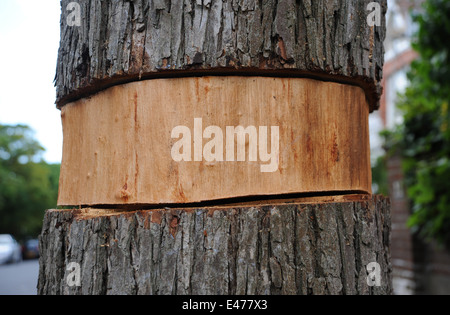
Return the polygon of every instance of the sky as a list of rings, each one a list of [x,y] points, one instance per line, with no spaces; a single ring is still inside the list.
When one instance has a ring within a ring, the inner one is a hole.
[[[56,65],[60,31],[59,25],[60,17],[60,0],[0,0],[0,61],[1,65],[0,84],[0,124],[22,124],[29,125],[35,132],[35,137],[46,150],[43,156],[48,163],[60,163],[62,155],[62,130],[60,112],[55,106],[56,92],[53,81],[56,73]]]

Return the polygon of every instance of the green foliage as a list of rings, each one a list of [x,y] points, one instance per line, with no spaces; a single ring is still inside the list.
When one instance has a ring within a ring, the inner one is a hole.
[[[385,196],[388,196],[389,192],[387,167],[386,166],[386,158],[387,157],[383,156],[381,158],[380,156],[372,167],[372,180],[374,184],[374,189],[373,193],[377,194],[381,194]]]
[[[434,0],[429,0],[424,5],[425,13],[414,18],[419,25],[419,29],[414,47],[420,53],[420,58],[413,63],[408,76],[410,84],[402,98],[399,105],[404,114],[404,123],[394,132],[389,134],[387,143],[389,147],[398,151],[403,157],[403,166],[405,174],[405,182],[412,203],[413,213],[409,221],[409,225],[427,239],[433,239],[442,244],[450,245],[450,116],[449,111],[450,89],[450,1]]]
[[[16,126],[10,126],[0,125],[0,233],[9,233],[21,239],[28,237],[36,237],[40,232],[45,209],[54,208],[56,205],[59,175],[59,165],[50,165],[41,160],[40,155],[44,150],[33,137],[32,132],[29,127],[20,125]]]

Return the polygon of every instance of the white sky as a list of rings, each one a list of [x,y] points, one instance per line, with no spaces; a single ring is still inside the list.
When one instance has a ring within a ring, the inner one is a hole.
[[[27,124],[35,131],[35,137],[46,149],[44,159],[50,163],[60,163],[62,154],[62,130],[60,118],[60,111],[56,109],[55,102],[56,94],[53,82],[55,76],[57,55],[59,44],[59,38],[60,0],[0,0],[0,124]]]

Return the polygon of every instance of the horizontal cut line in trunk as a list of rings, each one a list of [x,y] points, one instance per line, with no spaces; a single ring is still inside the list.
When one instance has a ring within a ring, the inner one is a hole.
[[[62,207],[68,210],[77,209],[87,209],[135,211],[140,210],[160,210],[165,209],[167,210],[209,208],[248,207],[254,205],[262,206],[267,205],[298,203],[322,203],[349,202],[369,200],[372,195],[364,191],[332,191],[328,192],[315,192],[277,195],[255,196],[222,199],[191,203],[181,204],[183,203],[173,204],[109,204],[87,205],[75,205]]]
[[[215,76],[254,76],[274,78],[299,78],[312,79],[325,82],[339,83],[362,88],[366,96],[367,102],[369,104],[370,112],[377,110],[379,106],[380,94],[374,82],[369,81],[366,77],[360,76],[351,77],[340,75],[329,74],[325,72],[314,72],[290,69],[278,70],[245,69],[221,68],[220,69],[200,70],[164,70],[142,74],[119,75],[99,80],[94,80],[91,84],[77,90],[71,92],[56,101],[57,108],[60,109],[66,105],[84,98],[88,98],[111,87],[139,81],[162,79],[198,77]]]

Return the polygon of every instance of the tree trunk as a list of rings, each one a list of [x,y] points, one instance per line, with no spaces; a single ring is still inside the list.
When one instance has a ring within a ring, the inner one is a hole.
[[[57,105],[62,111],[64,142],[59,204],[73,210],[49,210],[45,217],[40,243],[41,252],[38,294],[392,294],[389,246],[390,229],[389,200],[371,194],[371,178],[368,123],[368,114],[377,108],[380,97],[384,49],[386,0],[379,0],[380,25],[372,26],[368,22],[370,0],[297,1],[293,0],[114,0],[62,0],[61,39],[56,75]],[[207,120],[208,125],[221,129],[231,126],[262,128],[278,127],[282,146],[274,160],[279,168],[270,173],[261,172],[256,156],[250,160],[250,150],[255,154],[257,146],[241,137],[239,146],[245,157],[234,163],[222,160],[206,161],[201,147],[193,150],[194,161],[171,159],[174,139],[170,137],[173,126],[189,124],[199,118]],[[231,201],[241,203],[224,206]]]
[[[348,196],[339,201],[328,201],[314,202],[294,201],[276,204],[201,208],[130,211],[89,209],[75,210],[52,210],[47,212],[40,243],[42,253],[38,290],[39,294],[141,294],[164,295],[244,295],[369,294],[392,294],[389,248],[390,226],[389,201],[382,197]],[[369,286],[367,265],[374,262],[380,265],[380,286]],[[73,263],[80,265],[80,286],[69,286]]]

